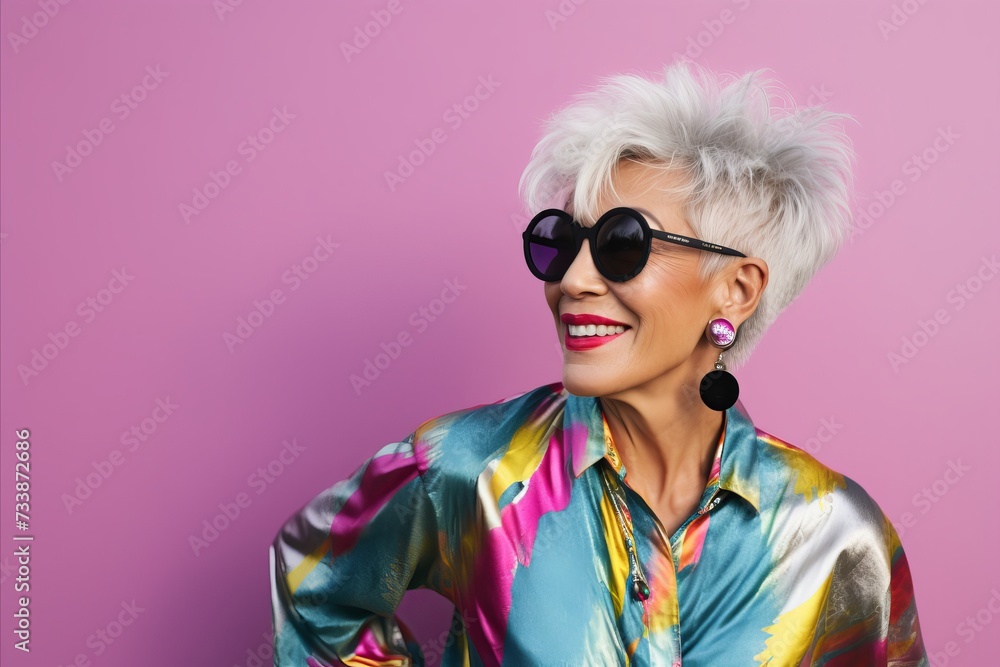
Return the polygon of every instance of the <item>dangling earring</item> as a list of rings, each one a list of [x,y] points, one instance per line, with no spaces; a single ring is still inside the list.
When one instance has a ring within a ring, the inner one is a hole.
[[[734,405],[739,395],[739,386],[735,377],[727,371],[722,359],[724,353],[720,351],[718,359],[715,363],[715,370],[709,372],[702,378],[699,389],[702,400],[710,408],[717,411],[724,411]],[[710,341],[715,346],[723,350],[730,348],[735,342],[737,333],[731,322],[723,318],[717,318],[710,321],[707,327],[706,332]]]

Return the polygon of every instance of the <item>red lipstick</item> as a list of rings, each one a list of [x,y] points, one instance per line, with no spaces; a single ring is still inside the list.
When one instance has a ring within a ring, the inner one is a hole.
[[[595,324],[596,325],[601,324],[615,326],[629,326],[624,323],[600,316],[589,314],[579,314],[563,313],[560,319],[564,324],[583,325]]]

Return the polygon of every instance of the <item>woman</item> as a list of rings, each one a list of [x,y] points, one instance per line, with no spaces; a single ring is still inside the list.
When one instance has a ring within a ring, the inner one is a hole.
[[[866,490],[802,450],[756,427],[738,399],[738,384],[725,366],[742,364],[763,333],[842,243],[850,226],[851,144],[831,122],[840,117],[816,108],[782,114],[770,108],[770,89],[753,73],[726,84],[698,66],[683,63],[667,68],[661,83],[634,76],[615,76],[553,116],[521,179],[526,205],[537,213],[523,234],[529,270],[540,279],[564,350],[563,381],[431,419],[398,442],[386,445],[351,476],[320,494],[282,527],[271,550],[276,665],[402,665],[441,661],[447,665],[682,665],[927,665],[907,561],[894,528]],[[455,603],[452,632],[444,641],[421,647],[394,612],[405,590],[423,586]]]

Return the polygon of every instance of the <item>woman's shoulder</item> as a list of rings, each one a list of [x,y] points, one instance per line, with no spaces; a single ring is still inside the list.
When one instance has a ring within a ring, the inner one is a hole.
[[[851,477],[819,460],[811,453],[771,434],[757,429],[761,461],[759,480],[761,490],[759,508],[761,521],[768,533],[767,542],[788,551],[787,559],[793,551],[817,562],[813,564],[823,573],[839,573],[838,581],[859,583],[854,576],[845,573],[866,571],[871,575],[865,580],[871,588],[866,594],[875,595],[885,590],[894,564],[902,551],[898,535],[887,515],[866,488]]]
[[[493,401],[460,408],[423,421],[408,438],[426,470],[430,472],[441,469],[462,470],[471,475],[478,475],[491,461],[506,450],[519,432],[538,434],[547,432],[556,420],[561,418],[567,395],[561,383],[555,382],[501,397]]]
[[[793,506],[797,504],[814,508],[831,519],[830,527],[847,524],[855,527],[866,525],[888,537],[893,531],[891,524],[881,506],[863,485],[841,470],[819,460],[813,453],[763,430],[756,428],[757,439],[765,453],[761,484],[774,490],[772,501],[775,505]]]

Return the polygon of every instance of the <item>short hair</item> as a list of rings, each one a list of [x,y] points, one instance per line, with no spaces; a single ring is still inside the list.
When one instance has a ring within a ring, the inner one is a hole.
[[[759,70],[741,76],[716,74],[684,58],[664,68],[660,83],[632,73],[604,77],[596,88],[578,94],[574,102],[550,115],[520,179],[519,192],[529,215],[549,207],[571,208],[578,220],[591,225],[602,213],[596,210],[598,197],[611,186],[611,176],[622,158],[650,166],[677,170],[686,177],[664,194],[681,197],[689,224],[699,238],[766,260],[770,278],[755,311],[740,327],[736,343],[726,353],[726,361],[734,367],[743,364],[771,322],[794,300],[819,268],[832,258],[850,233],[853,180],[851,165],[855,157],[850,140],[836,121],[854,118],[819,107],[798,108],[785,90]],[[711,277],[734,258],[704,251],[699,264],[702,278]]]

